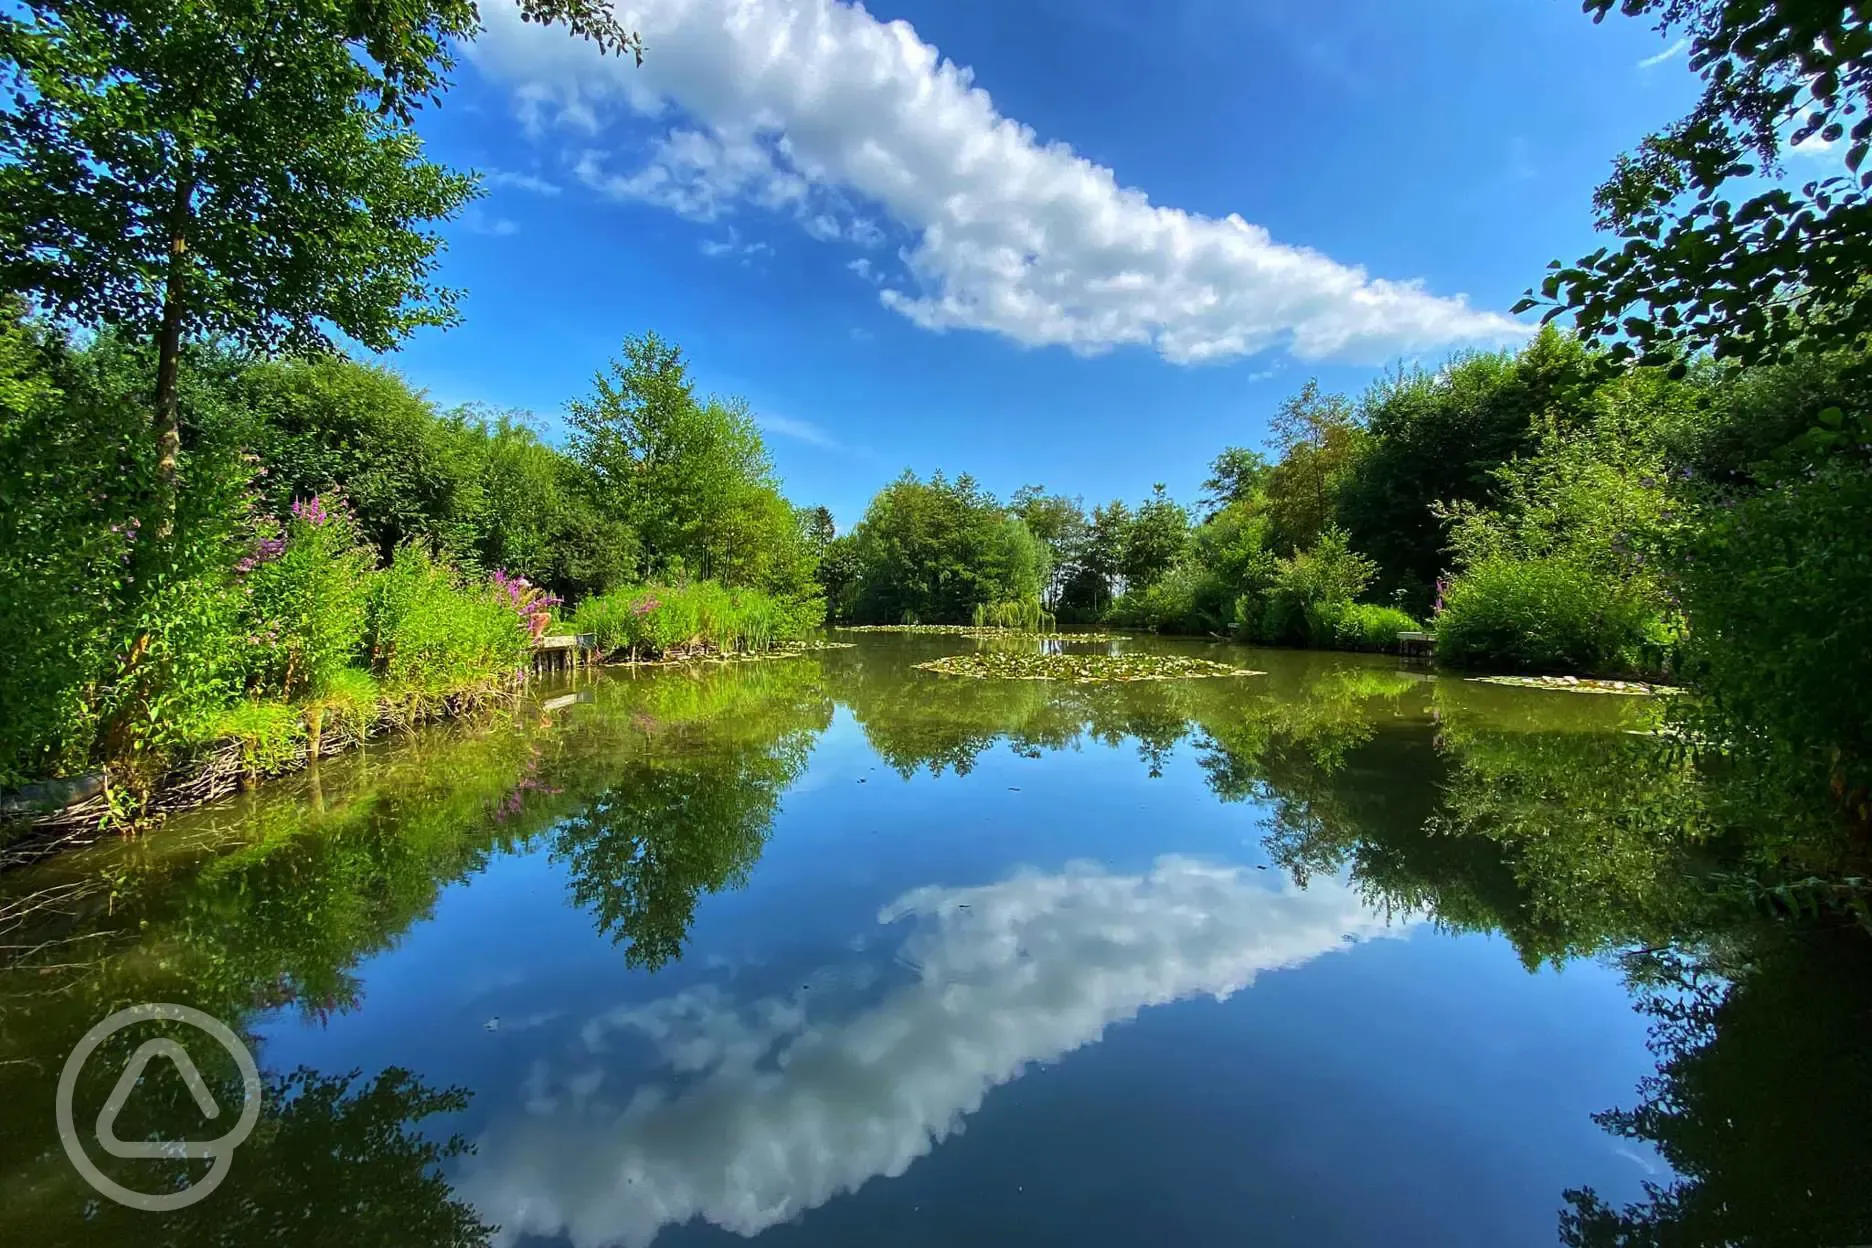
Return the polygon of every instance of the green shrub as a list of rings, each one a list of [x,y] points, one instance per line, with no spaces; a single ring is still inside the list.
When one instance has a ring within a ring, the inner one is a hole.
[[[1689,621],[1687,672],[1706,704],[1709,733],[1751,762],[1781,776],[1785,788],[1843,802],[1862,823],[1872,823],[1872,718],[1865,702],[1872,678],[1872,470],[1836,456],[1730,507],[1718,507],[1690,551],[1680,574]]]
[[[799,639],[822,621],[823,603],[820,599],[788,600],[753,589],[730,590],[711,580],[680,586],[643,586],[585,599],[573,614],[572,623],[578,632],[594,634],[600,649],[648,659],[679,651],[707,648],[728,652],[766,649],[782,642]]]
[[[484,583],[464,583],[459,574],[437,560],[423,547],[411,544],[398,549],[390,565],[371,577],[367,613],[367,636],[371,666],[381,679],[385,696],[397,701],[483,692],[506,681],[527,664],[533,641],[524,616],[505,600],[497,587]]]
[[[1332,645],[1332,622],[1353,605],[1375,574],[1373,562],[1350,548],[1345,532],[1330,526],[1311,548],[1276,562],[1270,586],[1259,595],[1244,595],[1236,606],[1240,627],[1250,640],[1279,645]]]
[[[344,503],[316,496],[295,503],[281,538],[266,537],[243,564],[252,620],[252,642],[249,658],[250,682],[255,693],[292,699],[322,694],[337,674],[360,658],[365,630],[366,602],[374,561]]]
[[[1456,666],[1589,674],[1618,674],[1654,671],[1664,666],[1665,626],[1644,587],[1613,580],[1559,558],[1492,558],[1476,563],[1446,587],[1436,624],[1437,659]]]
[[[1314,644],[1325,647],[1356,650],[1395,650],[1399,632],[1418,630],[1422,626],[1407,613],[1394,607],[1355,603],[1325,604],[1316,610],[1313,625]]]

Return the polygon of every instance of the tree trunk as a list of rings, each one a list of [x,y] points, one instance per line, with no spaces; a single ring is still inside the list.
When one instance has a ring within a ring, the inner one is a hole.
[[[158,334],[158,368],[156,384],[154,432],[157,452],[155,537],[166,542],[174,528],[180,443],[178,380],[182,328],[186,295],[187,237],[195,179],[192,169],[185,168],[178,185],[170,221],[167,268],[160,328]]]

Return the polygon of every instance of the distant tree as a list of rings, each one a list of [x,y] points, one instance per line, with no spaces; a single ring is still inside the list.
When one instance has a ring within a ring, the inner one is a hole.
[[[1123,572],[1126,548],[1132,521],[1128,507],[1120,500],[1114,500],[1093,510],[1084,549],[1077,567],[1062,591],[1061,605],[1086,613],[1095,614],[1105,611],[1116,594]]]
[[[1227,447],[1211,463],[1211,474],[1203,483],[1203,519],[1210,519],[1231,504],[1246,502],[1263,488],[1271,466],[1260,452],[1238,447]]]
[[[1124,539],[1121,569],[1128,590],[1149,588],[1163,576],[1185,551],[1189,535],[1189,519],[1187,511],[1168,497],[1165,485],[1160,483],[1153,485],[1153,494],[1135,511]]]
[[[1795,349],[1862,347],[1872,340],[1872,171],[1861,171],[1872,142],[1872,44],[1865,7],[1854,0],[1585,0],[1584,9],[1598,22],[1616,7],[1625,15],[1653,17],[1666,36],[1681,30],[1690,41],[1688,63],[1703,79],[1703,94],[1689,114],[1622,156],[1594,199],[1599,228],[1623,241],[1617,249],[1602,247],[1565,268],[1556,260],[1537,294],[1531,290],[1516,310],[1547,306],[1547,320],[1570,311],[1587,334],[1614,339],[1613,359],[1642,356],[1663,364],[1697,348],[1747,363],[1781,359]],[[1807,141],[1840,145],[1846,171],[1802,184],[1744,187],[1751,177],[1782,174],[1782,154]],[[1754,192],[1738,206],[1730,196]]]
[[[425,160],[411,124],[414,111],[446,90],[453,46],[474,36],[480,19],[472,0],[419,0],[403,6],[285,0],[243,5],[224,0],[41,0],[0,16],[0,63],[11,88],[0,116],[0,287],[25,292],[54,312],[86,325],[115,325],[157,345],[153,430],[157,451],[157,533],[169,530],[180,451],[177,376],[185,339],[217,335],[256,349],[323,349],[333,329],[374,349],[388,349],[419,326],[449,324],[456,318],[455,293],[430,282],[440,239],[423,226],[452,216],[477,193],[474,179]],[[639,42],[597,0],[524,0],[525,17],[563,23],[606,50],[640,52]]]
[[[1027,485],[1016,491],[1008,507],[1049,550],[1051,572],[1043,596],[1049,608],[1057,606],[1065,586],[1076,572],[1089,532],[1089,527],[1082,500],[1059,494],[1048,495],[1040,485]]]
[[[810,592],[817,554],[809,533],[811,521],[781,496],[768,453],[748,406],[739,399],[698,398],[679,347],[651,334],[626,339],[621,356],[594,379],[592,395],[568,404],[569,452],[584,470],[604,511],[625,519],[641,543],[642,571],[647,575],[690,573],[791,595]]]
[[[1309,380],[1298,394],[1284,401],[1270,423],[1282,455],[1266,478],[1276,546],[1287,555],[1310,546],[1334,519],[1338,488],[1363,446],[1355,407],[1342,395],[1322,394],[1316,381]]]

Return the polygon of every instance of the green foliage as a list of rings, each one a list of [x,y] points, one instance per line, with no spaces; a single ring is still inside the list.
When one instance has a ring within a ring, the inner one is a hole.
[[[1782,791],[1840,803],[1861,826],[1872,821],[1872,719],[1866,712],[1864,693],[1872,671],[1872,566],[1872,470],[1845,455],[1833,455],[1793,471],[1758,495],[1720,501],[1691,541],[1681,578],[1685,609],[1690,619],[1688,674],[1706,700],[1692,709],[1709,735],[1777,780]]]
[[[1164,576],[1182,555],[1187,544],[1189,523],[1187,511],[1167,496],[1162,483],[1153,486],[1153,493],[1135,512],[1125,535],[1120,570],[1128,589],[1148,589]]]
[[[1238,616],[1253,641],[1290,645],[1326,645],[1336,636],[1336,623],[1369,584],[1375,569],[1371,561],[1350,548],[1345,532],[1329,526],[1312,547],[1278,561],[1265,594],[1249,597],[1238,608]]]
[[[236,743],[240,751],[243,768],[250,775],[268,774],[283,770],[296,758],[302,745],[304,725],[300,714],[295,708],[280,702],[244,700],[221,714],[214,722],[208,740],[228,740]]]
[[[1447,529],[1442,509],[1461,504],[1482,508],[1493,506],[1502,491],[1497,469],[1534,450],[1542,429],[1570,430],[1585,420],[1583,409],[1595,374],[1594,362],[1578,340],[1548,328],[1519,352],[1457,356],[1435,372],[1419,370],[1383,379],[1359,403],[1368,441],[1339,484],[1334,512],[1355,546],[1377,562],[1376,590],[1385,598],[1400,591],[1420,608],[1430,606],[1433,583],[1446,568]]]
[[[1037,597],[1026,599],[975,605],[971,623],[978,628],[992,628],[1031,632],[1050,632],[1056,627],[1057,622],[1052,614],[1045,609]]]
[[[704,650],[726,652],[759,651],[802,638],[821,622],[821,603],[817,598],[790,602],[758,590],[731,590],[716,582],[706,581],[680,586],[649,585],[589,598],[580,604],[571,620],[577,631],[594,634],[600,649],[646,659]]]
[[[521,616],[486,584],[464,583],[459,573],[438,562],[425,548],[412,544],[399,549],[389,566],[370,577],[365,633],[370,665],[381,679],[384,696],[420,711],[443,698],[489,692],[523,671],[531,653],[532,639]]]
[[[1421,626],[1411,615],[1397,608],[1372,604],[1342,602],[1325,604],[1315,609],[1314,644],[1335,649],[1391,651],[1397,649],[1399,632],[1418,631]]]
[[[1655,608],[1641,588],[1613,580],[1563,557],[1490,558],[1472,564],[1444,590],[1442,611],[1436,618],[1436,653],[1439,660],[1463,667],[1607,675],[1656,671],[1664,642]]]
[[[594,379],[592,394],[569,405],[570,450],[603,513],[622,518],[640,541],[639,574],[675,578],[685,569],[702,577],[792,597],[811,593],[819,549],[809,533],[814,517],[795,508],[781,496],[764,443],[747,405],[742,400],[698,399],[680,349],[652,334],[625,340],[622,356]]]
[[[951,481],[939,472],[925,482],[908,471],[874,498],[851,535],[850,560],[856,569],[857,589],[845,591],[853,606],[845,616],[871,622],[965,623],[979,604],[1039,598],[1049,579],[1049,553],[1045,544],[966,474]]]
[[[258,561],[244,577],[251,621],[247,662],[250,686],[258,692],[290,699],[324,695],[337,675],[360,658],[373,560],[344,504],[317,497],[295,504],[295,513],[285,528],[283,547],[276,556]]]
[[[1309,380],[1298,394],[1284,401],[1270,422],[1282,458],[1268,473],[1264,487],[1271,521],[1271,542],[1277,553],[1290,554],[1312,545],[1335,522],[1338,493],[1364,450],[1365,440],[1356,409],[1343,395],[1322,395],[1316,382]]]
[[[1595,194],[1598,226],[1624,242],[1617,249],[1602,247],[1565,268],[1556,260],[1536,295],[1531,289],[1516,310],[1546,305],[1548,319],[1569,311],[1585,333],[1615,341],[1612,356],[1667,364],[1696,350],[1749,363],[1778,360],[1819,347],[1864,347],[1872,330],[1872,235],[1865,229],[1872,171],[1861,168],[1872,143],[1868,88],[1872,83],[1872,53],[1862,8],[1854,4],[1750,0],[1622,0],[1623,14],[1655,16],[1664,32],[1682,31],[1689,41],[1689,64],[1703,78],[1704,92],[1689,114],[1618,158],[1613,175]],[[1736,204],[1729,197],[1758,174],[1780,174],[1783,154],[1809,137],[1845,144],[1846,173],[1795,185],[1775,184]],[[1616,0],[1585,0],[1585,10],[1602,19]]]

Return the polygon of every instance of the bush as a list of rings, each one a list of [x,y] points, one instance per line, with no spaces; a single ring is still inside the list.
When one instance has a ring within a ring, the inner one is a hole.
[[[1397,648],[1397,637],[1400,632],[1418,630],[1422,626],[1407,613],[1397,608],[1370,604],[1342,603],[1322,605],[1315,613],[1314,645],[1355,650],[1393,650]]]
[[[1469,568],[1445,589],[1443,610],[1436,620],[1436,652],[1438,659],[1456,666],[1506,668],[1522,671],[1609,675],[1656,672],[1665,666],[1666,628],[1644,587],[1605,578],[1560,558],[1504,559],[1486,559]]]
[[[1311,549],[1277,561],[1270,586],[1262,595],[1245,595],[1237,607],[1240,626],[1252,641],[1286,645],[1330,645],[1332,633],[1331,622],[1353,605],[1374,574],[1373,562],[1351,549],[1344,531],[1328,527]]]
[[[551,600],[512,591],[518,581],[470,584],[419,545],[406,545],[397,551],[390,566],[372,576],[366,613],[370,663],[382,682],[384,694],[392,700],[424,699],[485,691],[510,679],[529,659],[538,604]]]
[[[254,693],[291,699],[323,694],[337,675],[361,657],[370,575],[375,559],[361,542],[356,524],[342,502],[315,496],[293,503],[292,516],[280,537],[262,536],[253,552],[240,561],[251,610],[250,682]]]
[[[1872,687],[1872,562],[1867,535],[1872,532],[1872,470],[1838,456],[1716,514],[1690,550],[1681,575],[1690,627],[1687,668],[1714,721],[1708,729],[1740,754],[1789,780],[1788,789],[1833,796],[1864,823],[1872,823],[1872,721],[1866,709],[1866,690]]]
[[[599,649],[647,658],[704,648],[728,652],[765,649],[803,636],[822,621],[824,603],[819,599],[789,600],[752,589],[730,590],[711,580],[683,586],[643,586],[585,599],[573,615],[573,625],[579,632],[595,634]]]

